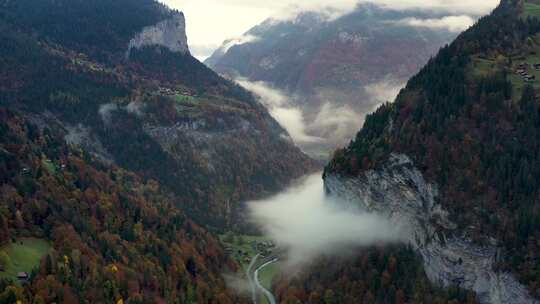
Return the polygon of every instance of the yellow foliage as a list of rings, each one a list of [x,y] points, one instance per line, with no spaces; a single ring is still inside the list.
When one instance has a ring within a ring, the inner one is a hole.
[[[116,273],[118,270],[117,266],[116,265],[112,265],[111,268],[112,271]]]
[[[124,304],[123,299],[119,299],[116,303],[117,304]]]

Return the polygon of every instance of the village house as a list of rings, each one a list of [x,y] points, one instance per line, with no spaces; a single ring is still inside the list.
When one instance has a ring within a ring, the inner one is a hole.
[[[534,75],[526,75],[522,78],[527,82],[532,82],[536,79]]]
[[[27,282],[29,278],[29,276],[27,272],[18,272],[17,275],[17,279],[21,282]]]

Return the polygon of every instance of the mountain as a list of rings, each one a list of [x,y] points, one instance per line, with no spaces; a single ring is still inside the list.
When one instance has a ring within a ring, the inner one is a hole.
[[[0,255],[5,254],[5,247],[23,243],[30,246],[38,240],[45,240],[53,248],[42,252],[44,257],[37,256],[37,264],[26,283],[22,285],[4,272],[5,262],[0,262],[0,303],[9,303],[248,303],[228,291],[221,274],[228,271],[234,272],[239,266],[229,258],[217,240],[175,205],[178,198],[155,181],[146,181],[134,173],[113,165],[105,164],[85,151],[67,144],[64,139],[65,129],[55,121],[44,121],[42,117],[35,115],[27,116],[4,108],[0,108],[0,227]],[[28,267],[39,251],[14,251],[7,259],[17,259],[25,263],[15,267]]]
[[[278,190],[294,179],[315,168],[314,163],[292,144],[288,134],[247,91],[217,75],[190,55],[186,37],[184,15],[152,0],[94,0],[88,1],[76,0],[14,1],[2,0],[0,4],[0,32],[2,43],[0,47],[0,106],[43,117],[47,123],[58,123],[64,128],[66,141],[91,153],[103,161],[134,172],[147,180],[154,179],[178,196],[177,203],[194,219],[208,227],[222,228],[233,225],[241,215],[241,202],[263,196]]]
[[[64,0],[22,1],[0,0],[0,303],[248,303],[226,287],[224,274],[238,272],[242,268],[228,256],[216,236],[220,229],[233,228],[242,223],[242,201],[266,195],[281,188],[295,178],[315,169],[314,162],[292,144],[288,134],[247,91],[220,77],[190,55],[185,29],[184,15],[152,0]]]
[[[304,12],[291,19],[270,19],[253,28],[240,38],[228,40],[205,63],[217,72],[232,78],[242,78],[254,82],[263,82],[287,96],[289,106],[299,108],[303,113],[307,133],[321,140],[313,141],[297,140],[300,146],[310,152],[318,149],[331,150],[348,142],[361,126],[364,115],[373,111],[379,105],[393,98],[408,79],[417,72],[441,47],[455,38],[463,25],[458,30],[444,25],[446,21],[456,19],[458,24],[473,22],[468,16],[452,16],[443,13],[417,10],[397,10],[373,4],[362,4],[352,11],[338,18],[331,18],[324,13]]]
[[[440,51],[402,90],[394,103],[384,105],[368,117],[363,127],[350,146],[337,152],[325,171],[325,186],[328,192],[347,198],[366,209],[388,215],[394,222],[407,224],[411,231],[410,241],[422,257],[425,271],[431,282],[445,286],[459,286],[476,292],[481,303],[538,303],[540,282],[538,257],[540,233],[539,176],[538,133],[540,129],[538,92],[540,75],[534,64],[538,63],[540,23],[540,2],[529,0],[504,0],[497,9]]]

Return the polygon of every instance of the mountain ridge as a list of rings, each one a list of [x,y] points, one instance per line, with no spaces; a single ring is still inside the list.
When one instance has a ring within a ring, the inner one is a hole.
[[[434,257],[451,261],[459,255],[466,262],[466,251],[474,246],[495,252],[482,275],[474,274],[471,268],[461,269],[457,266],[445,274],[446,269],[424,255],[424,267],[433,267],[438,275],[451,277],[477,292],[484,303],[536,303],[538,296],[536,269],[540,266],[535,260],[538,232],[534,177],[537,173],[537,162],[535,153],[538,104],[535,92],[538,88],[537,83],[517,74],[518,66],[529,66],[528,71],[534,74],[532,64],[536,63],[534,55],[539,50],[536,40],[540,27],[538,18],[530,15],[531,1],[502,1],[500,6],[489,16],[482,18],[474,27],[460,35],[455,42],[440,51],[417,75],[412,78],[393,104],[384,105],[368,118],[364,126],[350,146],[337,152],[325,171],[328,188],[343,187],[344,191],[359,201],[370,202],[375,210],[387,203],[384,198],[373,196],[385,181],[375,182],[370,179],[383,174],[383,178],[399,180],[399,171],[392,170],[392,155],[401,154],[410,159],[414,169],[438,190],[435,206],[448,212],[447,218],[453,225],[443,225],[444,217],[431,215],[425,220],[430,223],[420,231],[434,229],[435,233],[425,243],[421,242],[416,246],[420,252],[439,242],[440,252]],[[506,291],[491,280],[511,273],[528,291],[511,290]],[[421,190],[404,183],[404,189],[394,188],[390,179],[387,184],[404,198],[405,205],[416,201],[405,194],[408,190],[414,193]],[[449,240],[461,240],[471,243],[458,253],[449,253]],[[355,189],[347,183],[360,183],[367,186],[361,190]],[[421,200],[427,212],[431,210],[426,200]],[[381,207],[384,214],[393,211]],[[453,283],[443,281],[445,285]]]
[[[149,0],[125,3],[124,14],[117,18],[112,8],[124,2],[106,2],[93,0],[84,4],[61,1],[44,1],[41,5],[58,8],[38,16],[28,9],[33,5],[31,1],[4,1],[0,8],[2,26],[6,29],[1,33],[6,42],[2,50],[4,56],[0,76],[8,85],[0,91],[2,105],[33,113],[44,113],[54,118],[72,132],[68,137],[74,143],[81,143],[105,159],[148,178],[155,179],[182,197],[184,207],[190,209],[193,216],[213,227],[221,229],[241,221],[242,202],[272,193],[317,166],[289,141],[288,134],[249,93],[231,82],[223,79],[192,57],[188,51],[184,32],[169,38],[168,33],[184,29],[181,13],[167,9],[159,3]],[[149,28],[149,36],[135,43],[140,48],[131,48],[130,41]],[[90,15],[105,12],[96,19],[102,23],[95,27],[89,26]],[[125,54],[129,49],[130,55],[126,61]],[[215,208],[210,214],[207,208]],[[56,17],[66,16],[65,20]]]
[[[322,143],[298,143],[304,150],[312,152],[312,146],[319,146],[320,150],[332,150],[347,143],[361,125],[364,115],[371,112],[380,104],[394,97],[405,82],[415,73],[444,45],[456,37],[458,33],[442,26],[434,27],[414,25],[410,20],[438,20],[450,15],[445,13],[416,10],[397,10],[373,4],[361,4],[354,10],[335,19],[327,19],[320,13],[312,12],[300,13],[295,19],[274,21],[270,19],[251,29],[235,41],[226,42],[205,63],[218,72],[230,78],[262,83],[284,95],[290,107],[301,111],[307,135],[323,139]],[[353,113],[356,119],[349,118],[338,121],[339,111]],[[330,117],[324,117],[329,108],[336,113]],[[331,125],[321,126],[323,119]]]

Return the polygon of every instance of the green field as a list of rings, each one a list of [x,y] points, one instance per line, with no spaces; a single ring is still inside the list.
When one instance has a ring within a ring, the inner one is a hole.
[[[266,289],[271,290],[273,278],[279,273],[280,269],[280,267],[279,262],[277,262],[269,265],[260,271],[259,272],[259,278],[261,283]]]
[[[540,18],[540,4],[536,4],[529,1],[530,2],[525,2],[524,7],[524,17],[526,18],[531,17],[535,17]]]
[[[474,76],[481,77],[485,77],[497,71],[498,67],[497,63],[493,60],[477,57],[473,57],[472,60],[472,68]]]
[[[231,236],[227,237],[227,233],[219,236],[220,241],[226,246],[231,247],[233,251],[232,257],[236,260],[246,269],[249,264],[243,258],[238,255],[239,250],[247,252],[250,258],[254,257],[258,252],[250,245],[254,241],[267,241],[271,239],[261,236],[240,235],[232,234],[232,243],[229,237]]]
[[[506,57],[499,58],[498,60],[491,59],[474,56],[471,61],[472,75],[476,77],[486,77],[498,71],[506,70],[508,73],[508,80],[512,83],[513,91],[513,101],[520,100],[524,87],[528,84],[532,85],[535,89],[540,89],[540,72],[533,68],[534,64],[540,63],[540,56],[535,54],[536,52],[531,52],[527,55],[517,56],[513,56],[511,66],[508,62]],[[526,63],[528,66],[527,70],[530,75],[534,75],[537,79],[535,81],[528,83],[523,80],[522,76],[515,74],[515,71],[520,63]],[[536,43],[532,42],[536,49],[537,48]]]
[[[540,56],[536,55],[529,55],[522,60],[516,61],[515,65],[512,70],[516,69],[519,62],[524,62],[529,64],[528,73],[535,76],[536,80],[528,84],[532,85],[536,90],[540,89],[540,71],[535,70],[532,66],[533,64],[540,63]],[[513,88],[513,97],[514,101],[520,99],[522,94],[523,89],[527,83],[523,80],[521,76],[517,75],[514,73],[510,73],[508,78],[512,84]]]
[[[0,277],[15,279],[18,272],[26,272],[30,273],[34,268],[38,267],[41,257],[48,253],[51,247],[47,241],[34,238],[23,238],[16,241],[16,243],[12,243],[2,247],[0,251],[5,252],[9,258],[9,260],[5,271],[0,272]]]
[[[262,286],[268,290],[272,290],[272,281],[274,277],[278,274],[280,270],[280,266],[279,262],[277,262],[269,265],[260,271],[259,272],[259,279],[261,283]],[[260,297],[260,302],[264,304],[268,304],[268,300],[263,296]]]
[[[194,97],[185,95],[178,94],[174,96],[175,101],[179,103],[183,103],[190,102],[194,101],[195,99]]]
[[[49,160],[42,160],[42,163],[43,165],[49,173],[49,174],[53,175],[53,176],[57,174],[57,168],[54,163],[53,163]]]

